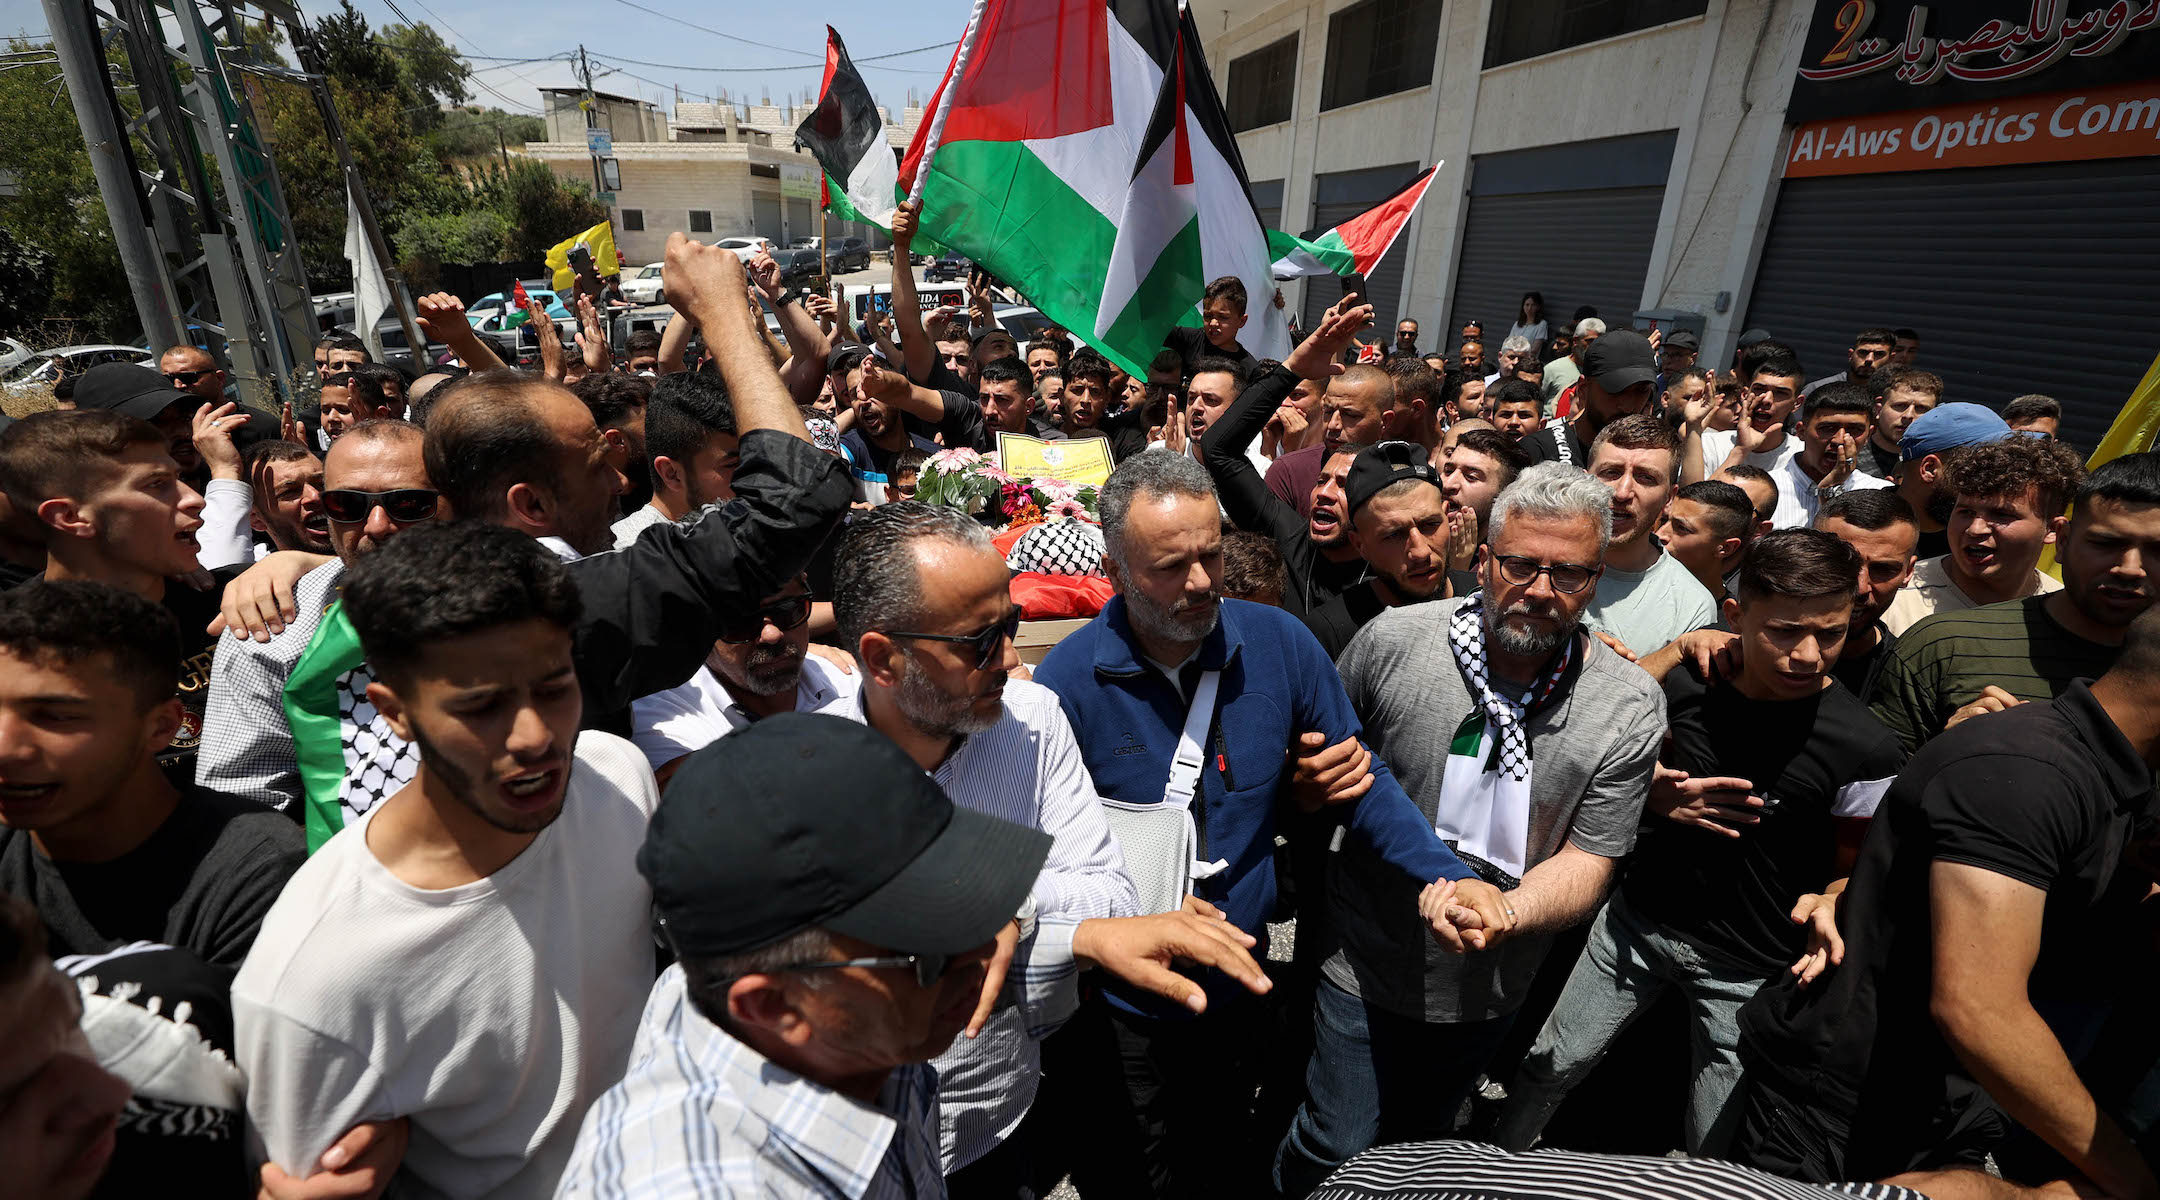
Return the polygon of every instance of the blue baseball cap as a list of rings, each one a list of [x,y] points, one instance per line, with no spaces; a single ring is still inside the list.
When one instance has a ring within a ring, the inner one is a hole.
[[[1966,446],[2007,440],[2013,432],[2001,416],[1984,406],[1970,403],[1950,403],[1940,405],[1916,419],[1906,429],[1899,442],[1900,462],[1907,462]]]

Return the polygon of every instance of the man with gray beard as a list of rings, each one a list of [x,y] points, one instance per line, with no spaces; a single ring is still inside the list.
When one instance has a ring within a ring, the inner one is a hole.
[[[724,624],[702,670],[677,687],[643,697],[632,704],[633,738],[664,789],[683,757],[762,718],[788,711],[811,712],[854,694],[860,680],[836,665],[807,654],[812,598],[807,578],[800,575],[763,601],[754,615]]]
[[[1012,641],[1020,615],[1009,594],[1010,571],[981,523],[958,509],[902,500],[859,515],[845,531],[835,559],[834,606],[841,642],[859,664],[860,690],[825,705],[823,714],[862,722],[895,742],[957,805],[1051,834],[1051,848],[1031,892],[1034,916],[1075,920],[1136,915],[1136,896],[1070,726],[1048,689],[1009,676],[1021,662]],[[932,1061],[937,1070],[941,1157],[954,1195],[1016,1195],[1032,1171],[1028,1144],[1011,1138],[1034,1099],[1041,1058],[1018,1006],[993,1009],[996,995],[984,995],[963,1037]],[[999,956],[1009,956],[1021,930],[1016,921],[999,936]]]
[[[1581,470],[1550,462],[1530,467],[1495,498],[1475,569],[1480,589],[1465,598],[1388,609],[1363,628],[1338,661],[1343,683],[1375,754],[1389,762],[1427,822],[1486,883],[1501,889],[1506,925],[1483,930],[1483,954],[1445,954],[1421,922],[1402,912],[1420,889],[1352,841],[1331,857],[1329,883],[1342,948],[1325,963],[1315,1006],[1316,1031],[1305,1100],[1275,1159],[1280,1194],[1301,1198],[1345,1160],[1372,1145],[1443,1138],[1467,1092],[1513,1021],[1557,931],[1585,922],[1596,910],[1633,842],[1666,724],[1664,696],[1653,679],[1582,629],[1612,530],[1612,494]],[[1428,911],[1442,900],[1428,888]]]

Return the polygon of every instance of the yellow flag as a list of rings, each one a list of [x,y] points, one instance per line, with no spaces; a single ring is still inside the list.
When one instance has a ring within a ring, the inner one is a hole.
[[[570,289],[574,275],[568,259],[572,249],[582,244],[591,252],[597,274],[604,278],[618,273],[620,268],[609,221],[604,221],[550,248],[544,261],[552,270],[555,290],[562,292]]]

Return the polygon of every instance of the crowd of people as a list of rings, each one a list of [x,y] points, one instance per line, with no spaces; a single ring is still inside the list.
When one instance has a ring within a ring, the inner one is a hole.
[[[2153,1197],[2160,1044],[2137,998],[2154,976],[2155,765],[2160,763],[2160,453],[2085,465],[2048,397],[1946,397],[1910,329],[1864,329],[1839,373],[1817,378],[1768,331],[1747,331],[1729,367],[1703,362],[1694,334],[1551,320],[1534,291],[1491,346],[1474,320],[1433,353],[1350,295],[1275,362],[1238,341],[1253,296],[1225,277],[1139,376],[1052,329],[1021,347],[986,308],[923,311],[908,270],[865,321],[784,282],[777,265],[673,236],[664,267],[673,320],[615,353],[590,310],[569,346],[539,311],[540,369],[506,367],[446,293],[417,301],[449,360],[412,379],[335,334],[315,348],[314,384],[277,414],[239,407],[212,355],[190,346],[85,373],[67,405],[0,428],[0,1154],[12,1196],[663,1196],[1082,1197]],[[999,435],[1104,440],[1115,468],[1094,498],[1108,605],[1028,665],[1008,558],[982,515],[913,498],[940,452],[997,450]]]

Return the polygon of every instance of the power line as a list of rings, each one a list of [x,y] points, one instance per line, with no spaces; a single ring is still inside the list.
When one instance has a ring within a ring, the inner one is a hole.
[[[791,71],[822,71],[822,64],[817,62],[756,67],[707,67],[646,61],[598,51],[588,51],[591,56],[611,61],[661,69],[705,73],[747,74],[754,73],[764,74]],[[931,74],[940,72],[928,69],[877,66],[869,69],[896,73]]]
[[[730,41],[792,55],[800,55],[813,61],[822,61],[822,55],[812,55],[802,51],[752,40],[695,23],[669,13],[647,7],[632,0],[616,0],[616,2],[648,14],[686,26]]]

